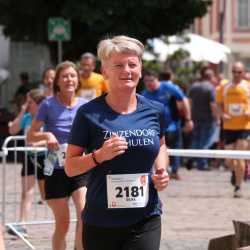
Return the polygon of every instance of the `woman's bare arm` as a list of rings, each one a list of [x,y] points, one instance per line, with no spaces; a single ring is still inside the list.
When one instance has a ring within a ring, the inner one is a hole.
[[[169,158],[167,152],[167,148],[165,142],[165,137],[163,136],[160,141],[160,149],[157,158],[156,157],[154,168],[155,166],[155,173],[152,178],[155,188],[159,191],[160,191],[166,188],[169,182],[169,176],[167,170],[167,169],[169,165]]]
[[[93,153],[88,154],[84,154],[84,148],[75,145],[69,144],[67,150],[66,154],[65,167],[65,171],[68,176],[75,176],[87,172],[91,169],[95,167],[103,167],[95,162],[101,163],[105,161],[110,160],[115,157],[119,155],[124,153],[128,146],[126,141],[124,138],[114,135],[109,139],[104,142],[102,147],[94,151],[94,156]]]

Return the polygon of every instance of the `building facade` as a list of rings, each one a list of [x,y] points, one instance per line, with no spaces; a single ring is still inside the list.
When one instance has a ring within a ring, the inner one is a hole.
[[[20,83],[19,74],[24,71],[28,73],[32,82],[36,82],[41,80],[41,76],[44,69],[52,65],[50,58],[50,54],[48,49],[46,46],[29,42],[14,42],[9,39],[5,37],[2,31],[2,27],[0,25],[0,70],[3,69],[8,71],[8,78],[5,80],[0,82],[0,107],[6,107],[11,110],[11,101],[15,92],[17,88]]]
[[[228,75],[232,63],[239,60],[244,62],[248,70],[250,71],[250,0],[214,0],[206,16],[202,18],[195,21],[194,28],[194,32],[199,34],[205,37],[221,42],[230,47],[232,53],[229,58],[228,64],[225,65],[225,69],[224,73]]]

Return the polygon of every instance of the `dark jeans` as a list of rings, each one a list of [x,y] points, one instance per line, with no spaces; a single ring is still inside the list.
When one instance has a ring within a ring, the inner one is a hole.
[[[131,226],[118,228],[106,228],[91,226],[83,223],[83,245],[85,250],[159,250],[160,245],[161,231],[161,220],[160,216],[156,216],[143,220],[143,221]]]
[[[182,138],[181,131],[179,128],[179,130],[168,132],[165,133],[165,138],[167,147],[173,149],[180,149],[182,145]],[[170,159],[171,172],[173,173],[177,173],[181,163],[180,158],[180,157],[175,156],[171,156]]]
[[[194,128],[192,133],[192,137],[191,148],[194,149],[208,149],[213,145],[214,141],[214,135],[216,127],[216,124],[213,122],[195,122],[194,124]],[[205,158],[196,158],[192,160],[197,162],[197,164],[198,168],[202,169],[208,166],[208,160]]]

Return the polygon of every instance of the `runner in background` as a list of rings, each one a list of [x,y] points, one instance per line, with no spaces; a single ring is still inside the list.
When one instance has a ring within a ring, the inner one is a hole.
[[[147,99],[135,93],[141,74],[141,60],[144,47],[142,43],[135,39],[124,36],[117,36],[110,39],[102,40],[98,47],[98,55],[101,61],[103,74],[109,83],[109,91],[107,95],[103,95],[89,102],[80,108],[72,126],[66,158],[66,173],[70,176],[76,176],[91,170],[86,199],[86,204],[83,214],[84,229],[83,234],[83,241],[85,250],[104,250],[133,249],[158,250],[160,245],[161,231],[161,220],[160,216],[162,212],[161,205],[157,191],[161,191],[167,186],[169,179],[166,169],[168,165],[168,160],[165,142],[164,108],[162,104]]]
[[[66,235],[68,231],[70,222],[69,197],[72,197],[75,206],[77,217],[75,244],[76,250],[83,250],[81,241],[82,233],[81,213],[84,207],[85,199],[85,188],[87,181],[86,175],[81,175],[71,178],[66,175],[64,169],[64,161],[68,137],[74,117],[79,107],[86,102],[84,99],[75,96],[79,83],[79,74],[75,64],[69,61],[65,61],[57,66],[54,82],[54,96],[45,99],[40,106],[37,114],[28,133],[28,142],[36,142],[42,140],[46,140],[49,151],[44,170],[45,178],[45,195],[48,205],[52,209],[55,219],[55,230],[53,234],[52,242],[53,250],[66,250]],[[42,133],[39,129],[45,125],[47,130]]]
[[[223,121],[223,136],[225,147],[225,149],[238,150],[248,150],[248,140],[250,133],[250,105],[249,107],[250,90],[249,83],[246,81],[244,79],[245,68],[242,62],[237,62],[233,64],[232,71],[232,80],[225,84],[217,87],[216,99],[220,112],[221,117]],[[231,181],[234,186],[234,197],[238,198],[242,196],[241,187],[245,172],[245,168],[246,164],[244,159],[225,159],[225,163],[232,171],[232,179]]]
[[[108,85],[101,74],[95,73],[94,71],[96,67],[96,57],[91,53],[85,53],[81,55],[80,64],[80,87],[77,93],[77,95],[82,97],[89,101],[99,96],[108,91]]]
[[[191,132],[193,126],[193,122],[191,119],[191,115],[190,106],[187,98],[181,89],[175,84],[171,80],[171,75],[169,71],[168,76],[168,80],[159,80],[157,73],[150,71],[145,71],[143,75],[143,81],[145,86],[145,90],[141,93],[145,97],[161,103],[164,105],[165,119],[168,120],[167,126],[165,129],[165,133],[166,145],[170,148],[175,149],[179,149],[182,147],[181,118],[181,112],[183,112],[185,121],[184,128],[185,132]],[[178,170],[181,164],[180,157],[173,156],[175,157],[170,157],[171,174],[170,175],[171,179],[180,180]]]
[[[22,180],[22,189],[20,209],[20,222],[24,222],[27,221],[31,208],[34,195],[35,179],[35,173],[37,173],[38,185],[42,200],[45,200],[44,181],[43,168],[45,156],[45,153],[39,153],[35,156],[34,153],[28,153],[26,156],[22,154],[23,158],[22,163],[23,164],[21,172]],[[34,89],[29,91],[27,95],[27,100],[25,104],[23,104],[19,113],[13,121],[9,123],[9,133],[12,135],[16,135],[22,130],[26,136],[28,130],[31,125],[32,120],[35,116],[37,112],[39,104],[46,98],[42,90],[38,89]],[[26,227],[19,225],[14,226],[24,237],[28,236]],[[44,145],[45,142],[41,141],[37,146]],[[11,230],[7,231],[11,234],[16,234]]]
[[[53,84],[55,76],[55,72],[54,68],[50,68],[52,67],[45,69],[42,75],[42,82],[39,86],[39,88],[43,90],[45,95],[48,97],[52,96],[53,94]]]

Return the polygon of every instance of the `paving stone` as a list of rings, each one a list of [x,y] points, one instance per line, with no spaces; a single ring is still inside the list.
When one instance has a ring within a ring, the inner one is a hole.
[[[250,208],[250,182],[245,182],[243,186],[243,198],[239,199],[233,198],[233,187],[229,184],[230,174],[228,171],[215,169],[211,171],[202,171],[194,170],[188,171],[184,168],[180,168],[180,174],[183,180],[179,181],[171,181],[169,187],[160,194],[163,205],[161,250],[207,250],[209,239],[234,233],[233,228],[232,220],[249,220]],[[6,215],[6,221],[13,220],[15,214],[18,216],[19,209],[18,207],[20,195],[20,167],[10,165],[9,168],[18,169],[15,173],[10,174],[8,169],[6,187],[7,192]],[[47,250],[51,249],[51,236],[53,232],[53,225],[38,225],[28,226],[29,240],[38,250]],[[5,233],[6,250],[21,250],[30,249],[21,240],[9,235]],[[34,204],[32,210],[31,216],[36,219],[53,219],[49,210],[44,209],[45,205],[38,205]],[[67,240],[68,245],[67,249],[74,249],[74,231],[75,223],[72,222]],[[2,182],[2,168],[0,164],[0,182]],[[39,199],[39,195],[36,191],[36,195],[35,204]],[[13,185],[16,185],[18,192],[13,191]],[[72,208],[72,219],[75,216],[73,206]]]

